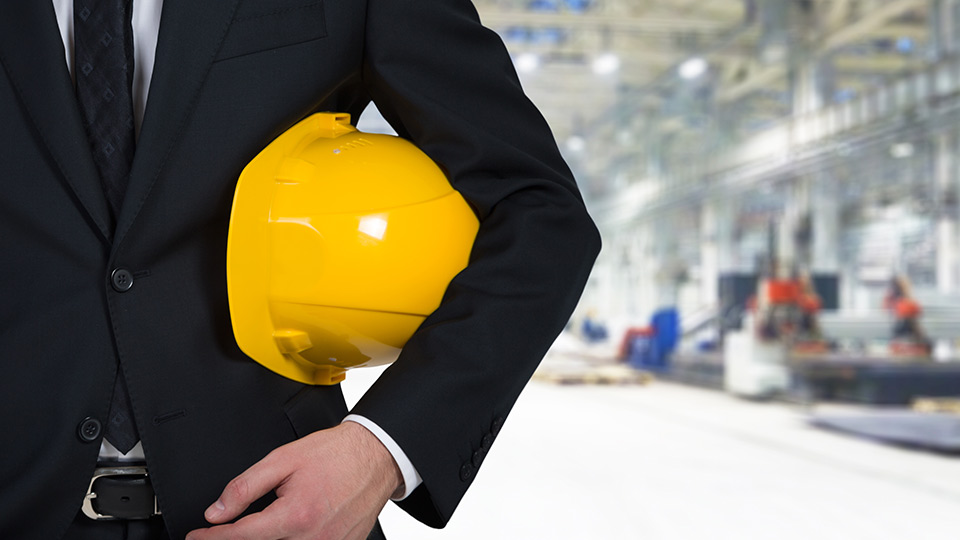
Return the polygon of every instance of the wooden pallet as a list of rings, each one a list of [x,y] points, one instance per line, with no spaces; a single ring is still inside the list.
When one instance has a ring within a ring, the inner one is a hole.
[[[584,369],[540,369],[533,376],[534,380],[564,385],[645,385],[655,380],[652,374],[621,365],[613,365],[611,366],[592,367]]]
[[[918,398],[913,401],[912,410],[917,412],[932,413],[950,413],[960,415],[960,398]]]

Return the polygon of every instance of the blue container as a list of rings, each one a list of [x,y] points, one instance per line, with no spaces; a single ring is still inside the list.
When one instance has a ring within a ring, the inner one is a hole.
[[[629,365],[638,369],[653,369],[653,356],[655,345],[655,336],[651,335],[639,335],[631,338],[627,357]]]
[[[676,309],[664,309],[655,313],[651,320],[651,328],[653,332],[648,336],[636,336],[631,340],[629,352],[627,356],[629,364],[635,368],[661,372],[666,371],[669,367],[669,358],[676,346],[679,338],[679,317]]]
[[[662,355],[667,356],[674,350],[678,342],[680,333],[679,322],[679,316],[676,309],[671,308],[659,310],[653,314],[651,321],[651,325],[654,330],[655,338],[657,342],[657,347]]]

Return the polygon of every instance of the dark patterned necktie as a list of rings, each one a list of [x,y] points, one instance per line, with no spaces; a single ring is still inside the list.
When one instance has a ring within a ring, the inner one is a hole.
[[[126,189],[135,146],[132,99],[133,57],[130,0],[74,0],[74,34],[75,56],[74,68],[78,100],[93,154],[115,224]],[[106,439],[122,452],[127,453],[139,440],[122,371],[118,365],[109,418],[105,432]]]

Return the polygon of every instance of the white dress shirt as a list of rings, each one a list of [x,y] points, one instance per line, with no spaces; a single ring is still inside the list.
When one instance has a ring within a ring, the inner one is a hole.
[[[134,72],[132,94],[134,109],[135,133],[138,137],[148,96],[158,39],[162,5],[162,0],[134,0],[133,5],[132,21],[134,53]],[[403,500],[423,481],[409,459],[397,443],[382,429],[374,422],[362,416],[350,414],[343,420],[357,423],[363,426],[376,436],[392,455],[400,470],[404,483],[404,492],[393,500]],[[66,62],[72,77],[74,72],[74,42],[73,38],[74,16],[74,0],[52,0],[64,46]],[[123,454],[104,439],[101,447],[100,458],[118,461],[145,461],[142,445],[138,443],[129,453]]]

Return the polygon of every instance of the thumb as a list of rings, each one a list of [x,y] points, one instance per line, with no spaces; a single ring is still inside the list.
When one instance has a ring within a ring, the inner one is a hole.
[[[204,514],[205,519],[212,524],[225,523],[237,517],[252,503],[276,488],[287,476],[282,460],[272,459],[270,454],[232,480],[226,486],[217,501],[208,507]]]

